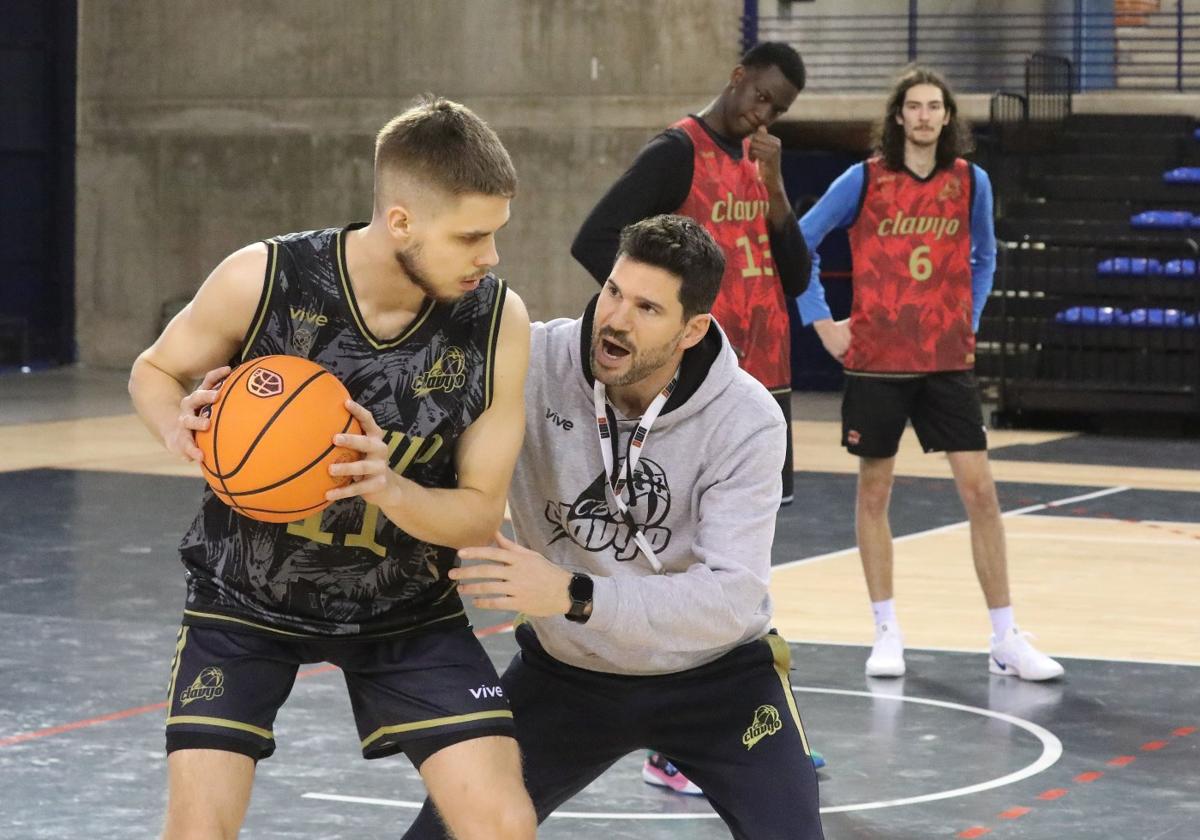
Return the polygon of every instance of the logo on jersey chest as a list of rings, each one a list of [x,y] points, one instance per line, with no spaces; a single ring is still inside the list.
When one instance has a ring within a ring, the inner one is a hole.
[[[466,358],[463,351],[456,347],[448,347],[428,370],[417,377],[413,386],[413,393],[417,396],[426,396],[437,391],[449,393],[463,387],[466,382]]]
[[[732,221],[749,221],[768,214],[770,202],[766,200],[735,200],[732,191],[727,191],[725,198],[715,202],[712,208],[711,221],[717,223]]]
[[[883,236],[910,235],[914,234],[921,235],[932,234],[934,240],[939,240],[944,236],[954,236],[961,227],[958,218],[937,216],[907,216],[898,209],[894,215],[882,219],[877,228],[877,235]]]
[[[319,328],[328,324],[328,317],[317,311],[308,309],[302,306],[290,306],[289,311],[291,319],[298,324],[307,324]]]
[[[328,317],[320,312],[301,306],[289,306],[289,312],[293,327],[291,342],[292,347],[298,355],[307,357],[313,347],[317,331],[329,323]]]
[[[950,178],[943,186],[939,192],[938,197],[938,201],[957,200],[962,196],[962,188],[959,179],[955,178]]]

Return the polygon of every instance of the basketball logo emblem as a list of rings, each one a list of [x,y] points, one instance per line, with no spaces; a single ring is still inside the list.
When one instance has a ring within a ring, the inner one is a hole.
[[[246,388],[252,395],[262,398],[268,398],[278,396],[284,392],[284,382],[282,376],[268,369],[259,367],[247,379]]]
[[[437,359],[429,370],[417,377],[413,387],[413,393],[417,396],[426,396],[436,391],[452,392],[457,389],[462,388],[466,381],[466,358],[464,352],[456,347],[450,347]]]
[[[938,197],[938,201],[955,200],[961,198],[961,187],[960,183],[957,179],[953,179],[946,182],[939,192]]]
[[[315,333],[311,330],[304,328],[300,328],[293,334],[291,343],[294,350],[301,356],[307,357],[311,350],[315,339]]]
[[[764,737],[775,734],[783,727],[777,709],[771,705],[762,705],[755,712],[753,722],[742,736],[742,742],[748,750],[752,748]]]
[[[649,458],[641,458],[638,463],[630,485],[619,484],[617,492],[627,491],[630,516],[626,517],[610,502],[606,488],[606,476],[602,473],[572,502],[548,501],[544,515],[553,528],[551,543],[567,537],[584,549],[593,552],[612,550],[617,561],[629,561],[638,556],[640,550],[634,539],[635,528],[640,524],[643,534],[656,552],[665,550],[671,539],[671,530],[663,525],[671,508],[671,494],[665,471]],[[618,471],[625,474],[620,465]]]
[[[223,673],[220,668],[213,666],[202,669],[190,686],[182,691],[179,698],[181,705],[185,706],[196,700],[212,700],[222,695],[224,678]]]

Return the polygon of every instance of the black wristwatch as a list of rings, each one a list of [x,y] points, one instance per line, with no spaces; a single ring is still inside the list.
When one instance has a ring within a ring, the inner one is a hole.
[[[579,623],[586,623],[591,616],[585,611],[592,605],[594,584],[590,576],[580,573],[574,573],[568,585],[568,593],[571,603],[569,610],[565,614],[567,620]]]

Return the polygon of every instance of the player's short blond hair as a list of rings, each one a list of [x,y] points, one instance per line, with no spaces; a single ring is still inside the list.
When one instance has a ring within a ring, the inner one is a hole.
[[[387,175],[394,174],[419,181],[422,185],[456,197],[471,194],[510,198],[516,193],[517,175],[508,153],[496,133],[466,106],[428,93],[419,98],[414,105],[388,122],[379,132],[376,139],[374,168],[376,202],[379,203]]]

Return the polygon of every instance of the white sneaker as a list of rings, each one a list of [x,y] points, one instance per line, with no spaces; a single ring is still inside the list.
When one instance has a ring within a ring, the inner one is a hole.
[[[1062,676],[1064,672],[1063,666],[1053,659],[1035,649],[1029,641],[1030,634],[1022,632],[1014,626],[1001,640],[992,642],[989,660],[989,670],[992,674],[1016,676],[1024,680],[1035,681],[1049,680]]]
[[[899,631],[893,629],[886,623],[878,626],[871,654],[865,664],[865,675],[872,677],[899,677],[905,674],[904,650],[903,639]]]

